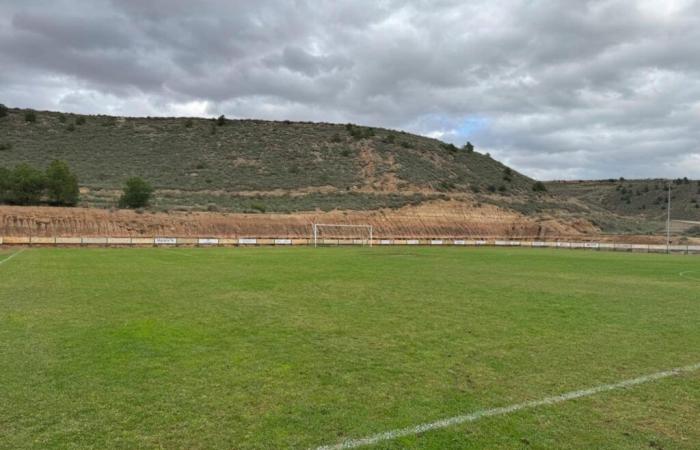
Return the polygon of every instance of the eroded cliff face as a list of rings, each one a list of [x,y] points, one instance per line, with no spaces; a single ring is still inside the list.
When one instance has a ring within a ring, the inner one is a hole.
[[[455,201],[437,201],[395,210],[381,210],[368,212],[338,211],[323,213],[312,212],[289,214],[233,214],[198,212],[188,213],[139,213],[128,210],[110,210],[79,208],[24,207],[0,206],[0,236],[140,236],[173,235],[179,236],[266,237],[309,237],[312,223],[359,224],[374,225],[375,235],[379,237],[490,237],[535,238],[578,235],[594,233],[596,229],[588,222],[565,223],[552,218],[534,218],[494,206]]]

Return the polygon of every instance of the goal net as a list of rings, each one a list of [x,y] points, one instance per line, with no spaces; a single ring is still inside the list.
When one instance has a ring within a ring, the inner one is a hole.
[[[312,226],[312,239],[314,247],[325,245],[341,245],[345,244],[364,245],[372,246],[373,232],[373,227],[369,225],[328,224],[318,224],[314,223]]]

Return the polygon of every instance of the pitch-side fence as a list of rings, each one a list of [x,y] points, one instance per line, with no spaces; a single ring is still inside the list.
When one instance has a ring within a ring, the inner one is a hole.
[[[81,246],[126,247],[189,247],[194,246],[203,247],[226,246],[307,246],[315,244],[313,239],[283,238],[227,238],[205,237],[194,238],[164,237],[41,237],[37,236],[27,237],[0,237],[0,245],[9,246]],[[516,247],[539,248],[578,249],[639,252],[646,253],[664,253],[668,252],[690,254],[700,254],[700,245],[628,244],[624,243],[516,240],[479,240],[434,238],[436,239],[373,239],[372,244],[376,246],[446,246],[469,247]],[[318,244],[328,246],[341,246],[366,245],[368,240],[356,239],[319,239]]]

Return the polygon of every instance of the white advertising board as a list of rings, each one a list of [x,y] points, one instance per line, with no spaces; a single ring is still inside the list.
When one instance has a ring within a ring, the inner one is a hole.
[[[257,239],[253,238],[239,238],[238,243],[242,245],[258,244],[257,243]]]
[[[162,237],[156,237],[154,241],[155,245],[176,245],[177,241],[177,239],[176,238]]]
[[[291,245],[292,243],[291,239],[275,239],[274,241],[275,245]]]
[[[198,240],[198,244],[201,245],[218,245],[219,243],[219,239],[215,238],[199,238]]]

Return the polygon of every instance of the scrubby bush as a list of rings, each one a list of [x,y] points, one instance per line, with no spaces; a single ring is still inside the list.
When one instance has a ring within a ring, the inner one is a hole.
[[[119,206],[125,208],[136,209],[146,207],[150,201],[153,191],[152,186],[140,177],[133,177],[127,180],[123,189],[123,193],[119,201]]]
[[[12,171],[4,167],[0,167],[0,203],[9,203],[11,198],[11,189]]]
[[[265,205],[259,202],[253,202],[255,203],[251,203],[250,207],[255,211],[263,213],[266,211]]]
[[[36,113],[34,111],[30,110],[24,113],[24,118],[25,122],[31,123],[35,123],[37,119]]]
[[[46,179],[44,174],[39,170],[34,168],[27,164],[19,164],[12,172],[10,178],[10,183],[9,202],[14,204],[25,205],[36,204],[40,202],[46,185]]]
[[[12,144],[8,142],[2,142],[4,143],[0,143],[0,151],[4,151],[12,149]]]
[[[46,182],[46,190],[49,203],[56,205],[69,206],[73,206],[77,204],[79,199],[79,192],[78,179],[70,170],[67,164],[63,161],[55,160],[48,167],[45,174]]]
[[[511,182],[512,180],[512,171],[510,168],[506,167],[503,171],[503,180],[507,182]]]
[[[221,126],[225,125],[226,121],[225,117],[224,115],[220,115],[216,120],[216,122],[217,126]]]
[[[82,125],[86,123],[86,118],[83,116],[78,116],[76,119],[75,124],[78,125]]]
[[[467,152],[468,153],[473,153],[474,151],[474,147],[472,143],[468,141],[464,144],[463,149],[463,150]]]
[[[540,181],[536,181],[532,186],[532,190],[535,192],[547,192],[547,189],[545,185]]]
[[[0,104],[0,118],[5,117],[8,115],[8,108],[4,104]]]

